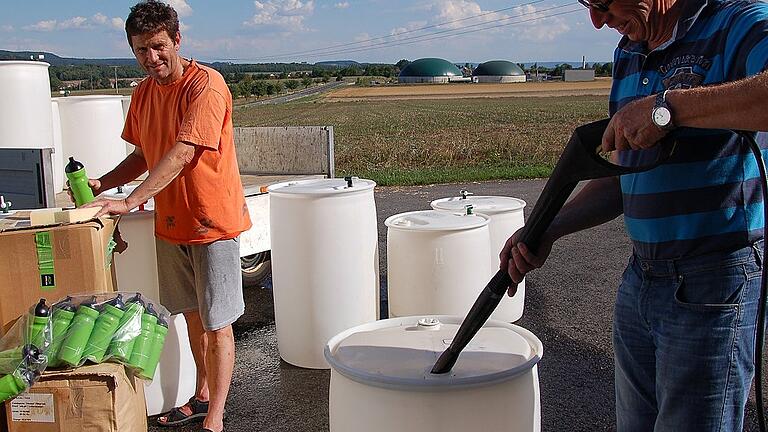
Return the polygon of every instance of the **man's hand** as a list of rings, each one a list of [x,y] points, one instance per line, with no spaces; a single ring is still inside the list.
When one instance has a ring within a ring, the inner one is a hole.
[[[126,203],[125,199],[118,200],[103,198],[99,198],[91,202],[80,207],[80,208],[101,207],[98,213],[93,217],[99,217],[106,214],[119,215],[127,213],[131,210]]]
[[[523,279],[525,274],[543,265],[551,251],[553,241],[548,238],[543,238],[539,246],[538,254],[533,254],[525,244],[519,241],[520,229],[507,240],[500,254],[500,269],[506,269],[514,284],[519,284]],[[512,296],[515,292],[510,288],[508,291],[508,295]]]
[[[602,151],[607,153],[614,150],[644,149],[653,147],[668,133],[655,125],[651,120],[651,114],[655,104],[655,96],[649,96],[627,104],[612,117],[605,131],[602,141]]]
[[[101,184],[100,180],[96,179],[89,179],[88,184],[92,191],[94,196],[98,196],[102,192],[101,188]],[[67,180],[66,185],[66,190],[69,198],[74,204],[75,200],[69,187],[69,183]]]

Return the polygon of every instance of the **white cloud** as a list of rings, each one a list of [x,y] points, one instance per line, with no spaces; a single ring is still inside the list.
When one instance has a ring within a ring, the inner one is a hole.
[[[165,0],[165,2],[174,8],[177,13],[179,17],[186,17],[192,15],[193,11],[191,7],[185,0]]]
[[[313,14],[315,5],[314,0],[303,2],[299,0],[268,0],[264,2],[255,0],[254,4],[256,12],[251,19],[242,24],[248,27],[254,27],[267,26],[276,27],[284,31],[305,31],[304,20]]]
[[[345,2],[339,2],[334,5],[335,8],[338,9],[345,9],[349,8],[350,5],[349,2],[343,1]]]
[[[0,26],[0,31],[5,32],[12,32],[14,31],[14,27],[11,25],[4,25]]]
[[[567,21],[561,17],[547,17],[547,12],[541,13],[534,5],[527,5],[522,8],[521,14],[527,22],[521,24],[517,26],[523,30],[517,33],[520,40],[540,42],[550,42],[556,39],[562,34],[568,32],[571,28]],[[541,18],[543,19],[532,20],[535,18]]]
[[[191,29],[192,27],[183,22],[180,22],[179,24],[179,28],[180,32],[185,32]]]
[[[110,18],[101,13],[97,13],[90,18],[78,16],[63,20],[43,20],[31,25],[24,26],[23,29],[32,31],[49,32],[60,30],[86,30],[98,28],[106,28],[116,30],[123,30],[123,19],[118,17]]]

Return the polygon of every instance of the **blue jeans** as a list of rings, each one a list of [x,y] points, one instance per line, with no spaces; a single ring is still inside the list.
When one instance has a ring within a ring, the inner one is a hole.
[[[730,253],[720,253],[676,260],[645,260],[633,255],[626,269],[616,299],[613,335],[616,366],[615,371],[617,432],[710,432],[733,432],[742,430],[745,405],[754,373],[755,321],[760,290],[760,281],[764,245],[760,242]]]

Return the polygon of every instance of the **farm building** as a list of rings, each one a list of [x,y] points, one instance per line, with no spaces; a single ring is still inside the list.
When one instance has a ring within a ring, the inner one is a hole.
[[[479,64],[473,72],[473,81],[481,83],[503,83],[526,82],[526,77],[525,72],[516,64],[512,62],[503,60],[494,60]]]
[[[399,83],[447,83],[453,78],[462,78],[462,72],[453,64],[444,59],[434,58],[423,58],[414,61],[403,68],[399,75],[398,80]]]

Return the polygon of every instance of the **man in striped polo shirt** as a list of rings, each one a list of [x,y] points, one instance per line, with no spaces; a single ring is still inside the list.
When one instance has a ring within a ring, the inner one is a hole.
[[[515,282],[544,263],[554,242],[562,236],[612,220],[622,213],[634,249],[617,294],[614,318],[614,335],[617,431],[742,431],[745,405],[754,373],[755,324],[763,258],[763,206],[758,169],[747,145],[734,133],[722,129],[768,130],[768,110],[762,106],[768,94],[768,3],[740,0],[578,0],[588,8],[594,27],[610,26],[623,35],[614,56],[613,83],[609,107],[612,119],[603,138],[604,151],[650,148],[673,129],[678,143],[668,163],[643,173],[591,181],[562,209],[542,240],[538,255],[533,255],[513,234],[501,254],[501,262]],[[758,139],[766,150],[766,140]]]

